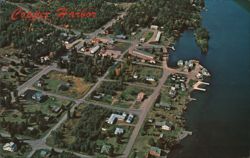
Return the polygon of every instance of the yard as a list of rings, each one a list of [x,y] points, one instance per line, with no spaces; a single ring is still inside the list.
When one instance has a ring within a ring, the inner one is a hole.
[[[142,101],[148,97],[150,94],[151,96],[152,91],[151,89],[137,86],[133,85],[125,84],[120,85],[120,82],[118,81],[104,81],[97,89],[97,90],[92,93],[89,99],[96,102],[110,105],[125,108],[131,108],[129,107],[139,108]],[[144,93],[144,96],[141,101],[137,101],[137,97],[140,92]]]
[[[31,146],[30,146],[26,144],[22,144],[16,152],[12,152],[6,151],[3,150],[3,146],[6,142],[7,144],[8,143],[12,140],[8,140],[8,139],[4,141],[5,143],[3,143],[2,143],[0,139],[0,156],[2,158],[2,157],[5,158],[26,158],[31,150],[32,149]]]
[[[16,133],[14,134],[21,135],[27,137],[38,138],[45,134],[47,131],[49,129],[59,120],[61,116],[65,111],[65,110],[71,106],[71,102],[64,100],[48,97],[44,100],[41,102],[36,101],[31,98],[31,96],[36,92],[34,91],[28,90],[25,97],[21,99],[19,99],[19,103],[17,103],[11,107],[7,107],[1,108],[0,113],[1,117],[2,117],[0,129],[4,131],[6,131],[6,129],[9,133],[14,132]],[[13,126],[14,129],[15,127],[15,131],[13,131],[9,128],[8,130],[7,127],[9,125]]]
[[[47,76],[42,78],[41,80],[36,83],[35,87],[47,91],[58,94],[71,97],[76,98],[78,99],[83,97],[90,89],[92,86],[92,84],[88,82],[86,82],[83,78],[79,77],[77,77],[54,71],[51,71]],[[39,87],[39,82],[44,82]]]
[[[20,85],[31,78],[32,77],[38,72],[41,70],[38,67],[31,65],[30,66],[19,63],[12,61],[10,61],[6,59],[0,57],[0,78],[4,83],[16,85],[16,86]]]
[[[162,69],[160,68],[158,68],[147,66],[137,64],[133,64],[129,65],[125,63],[118,63],[116,66],[111,68],[109,72],[108,79],[118,80],[122,77],[125,83],[126,82],[137,84],[143,86],[150,86],[154,87],[158,85],[158,81],[162,76]]]
[[[172,146],[176,144],[176,140],[183,130],[184,131],[182,115],[188,102],[187,100],[188,96],[188,92],[183,92],[178,94],[177,98],[171,98],[168,93],[170,89],[169,85],[166,87],[162,87],[161,94],[157,102],[162,105],[166,104],[170,105],[171,109],[166,109],[162,107],[156,107],[156,104],[149,113],[140,132],[140,134],[137,138],[136,142],[131,153],[129,157],[132,158],[136,156],[140,157],[144,157],[149,151],[151,146],[156,146],[162,149],[163,155],[172,148]],[[165,122],[172,130],[164,130],[161,128],[156,127],[156,122]]]
[[[96,105],[84,105],[82,104],[76,109],[72,117],[65,122],[57,131],[53,132],[51,136],[47,139],[47,143],[52,146],[58,147],[82,153],[83,154],[95,155],[97,157],[102,157],[107,154],[118,155],[122,153],[125,148],[131,133],[133,129],[133,125],[127,124],[126,123],[122,124],[117,124],[111,125],[105,122],[107,118],[111,115],[112,111],[111,110],[95,106]],[[102,154],[100,152],[103,145],[110,145],[115,150],[110,151],[110,153]],[[122,128],[126,131],[122,136],[115,136],[114,132],[117,127]]]

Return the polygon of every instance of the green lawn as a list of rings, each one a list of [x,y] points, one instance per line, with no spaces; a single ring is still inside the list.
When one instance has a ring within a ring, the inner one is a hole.
[[[73,76],[64,74],[59,72],[53,71],[46,76],[49,78],[45,79],[45,86],[44,86],[46,91],[51,91],[49,92],[56,93],[62,95],[71,97],[76,98],[81,98],[89,91],[93,84],[90,83],[85,81],[83,78]],[[70,85],[68,90],[62,90],[58,88],[61,86],[61,85],[69,83],[69,81],[71,85]],[[35,85],[37,88],[42,89],[39,87],[37,87],[37,84]]]

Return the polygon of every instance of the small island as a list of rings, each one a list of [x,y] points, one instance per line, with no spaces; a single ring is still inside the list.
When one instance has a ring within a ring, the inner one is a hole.
[[[208,51],[209,44],[208,43],[209,39],[209,35],[208,31],[204,28],[198,28],[196,29],[194,34],[197,45],[198,45],[203,53],[207,53]]]

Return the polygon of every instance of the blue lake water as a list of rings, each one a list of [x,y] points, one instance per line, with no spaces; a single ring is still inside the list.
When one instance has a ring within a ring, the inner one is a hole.
[[[196,59],[200,60],[201,64],[208,68],[212,75],[210,82],[211,86],[207,87],[207,92],[193,92],[192,97],[199,99],[190,103],[188,110],[185,114],[187,129],[193,131],[193,135],[183,140],[179,146],[170,153],[170,158],[244,158],[249,156],[250,150],[250,13],[232,0],[206,0],[206,7],[208,11],[203,13],[203,25],[209,30],[211,38],[209,42],[209,51],[207,55],[201,54],[199,49],[196,45],[191,31],[185,32],[176,44],[176,51],[170,55],[170,65],[174,65],[179,59]]]

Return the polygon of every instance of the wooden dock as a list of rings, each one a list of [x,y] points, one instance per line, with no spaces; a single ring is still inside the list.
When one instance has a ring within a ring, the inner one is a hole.
[[[201,88],[198,86],[203,85],[210,85],[210,84],[206,82],[199,81],[193,85],[193,89],[196,90],[202,91],[206,91],[206,89],[205,88]]]

